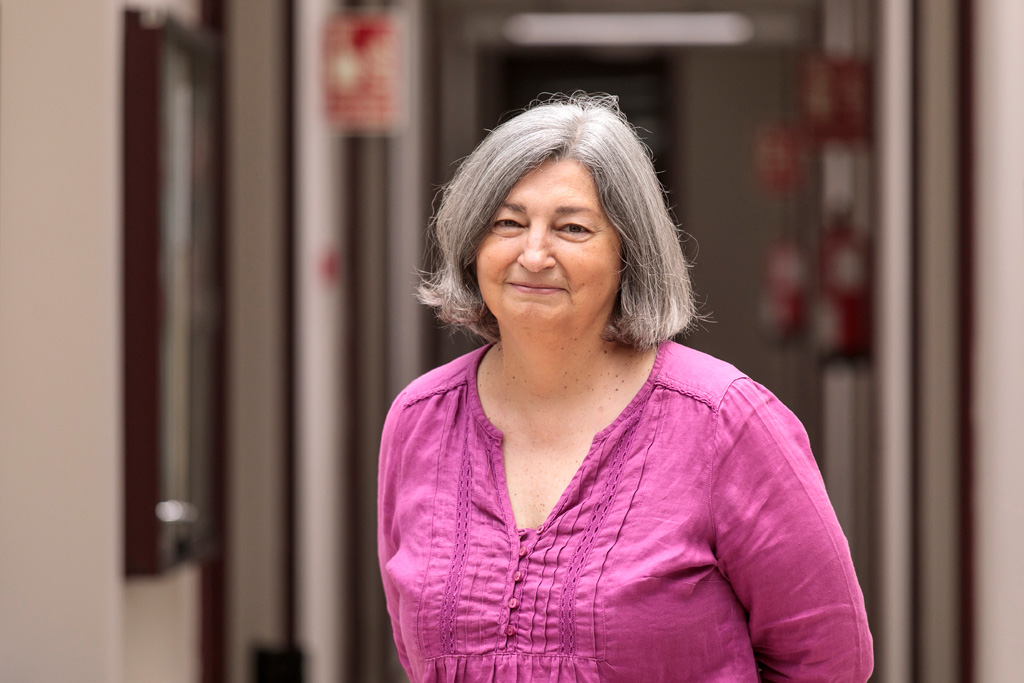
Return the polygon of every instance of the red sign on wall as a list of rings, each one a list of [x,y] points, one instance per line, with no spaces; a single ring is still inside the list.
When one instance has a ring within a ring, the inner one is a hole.
[[[395,133],[400,125],[402,112],[402,65],[400,16],[394,12],[353,11],[334,15],[326,25],[324,41],[325,67],[325,95],[327,115],[331,124],[343,132],[360,133]]]
[[[811,138],[821,141],[858,142],[868,139],[870,123],[870,98],[869,65],[865,61],[849,58],[834,58],[817,55],[809,57],[803,62],[800,87],[801,107],[807,132]]]

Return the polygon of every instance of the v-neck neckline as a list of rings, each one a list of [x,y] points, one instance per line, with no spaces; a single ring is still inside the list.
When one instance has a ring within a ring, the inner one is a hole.
[[[602,443],[646,401],[652,391],[665,357],[665,343],[659,345],[651,371],[643,384],[630,401],[613,421],[594,435],[587,453],[581,463],[542,523],[537,527],[524,528],[519,526],[513,511],[505,473],[503,447],[504,434],[490,420],[485,413],[479,394],[477,379],[480,363],[493,344],[489,344],[478,350],[478,355],[469,365],[469,374],[467,385],[469,408],[477,422],[490,439],[488,453],[494,481],[505,518],[509,534],[521,538],[525,533],[533,532],[539,535],[557,518],[573,493],[579,488],[579,483],[585,473],[597,466]]]

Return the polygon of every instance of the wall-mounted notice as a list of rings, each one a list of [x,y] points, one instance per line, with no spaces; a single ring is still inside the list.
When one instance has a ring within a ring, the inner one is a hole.
[[[405,76],[403,48],[403,25],[401,13],[394,11],[363,11],[355,10],[334,14],[327,22],[324,34],[324,80],[326,111],[330,123],[341,132],[353,134],[395,134],[401,126],[404,112],[403,83]]]

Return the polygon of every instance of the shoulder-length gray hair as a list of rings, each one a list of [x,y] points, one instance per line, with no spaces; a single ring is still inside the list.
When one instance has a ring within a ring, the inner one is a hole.
[[[689,327],[695,316],[695,305],[687,265],[680,246],[678,230],[669,213],[663,189],[656,176],[649,151],[619,109],[615,96],[579,94],[563,95],[535,105],[494,129],[459,167],[452,181],[444,188],[441,203],[432,224],[437,260],[435,271],[427,274],[419,289],[420,300],[434,308],[442,321],[468,329],[489,341],[499,340],[497,321],[483,302],[474,272],[479,246],[490,230],[493,217],[516,183],[525,175],[550,160],[574,159],[591,172],[602,208],[618,232],[621,243],[622,272],[618,302],[604,335],[605,340],[621,342],[645,351]]]

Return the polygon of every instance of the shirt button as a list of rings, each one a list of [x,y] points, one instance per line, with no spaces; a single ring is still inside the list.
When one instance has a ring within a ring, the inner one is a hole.
[[[526,547],[522,545],[519,550],[518,554],[520,558],[524,558],[527,555],[528,551]]]
[[[538,535],[542,533],[544,530],[544,525],[542,524],[537,527],[537,531]]]
[[[514,574],[513,576],[513,580],[514,582],[518,582],[522,580],[523,579],[523,575],[522,571],[517,570]]]
[[[514,635],[515,631],[514,627],[510,624],[505,628],[505,632],[506,636],[510,636]]]
[[[508,601],[508,605],[510,609],[514,610],[518,607],[519,603],[517,599],[513,597]]]

